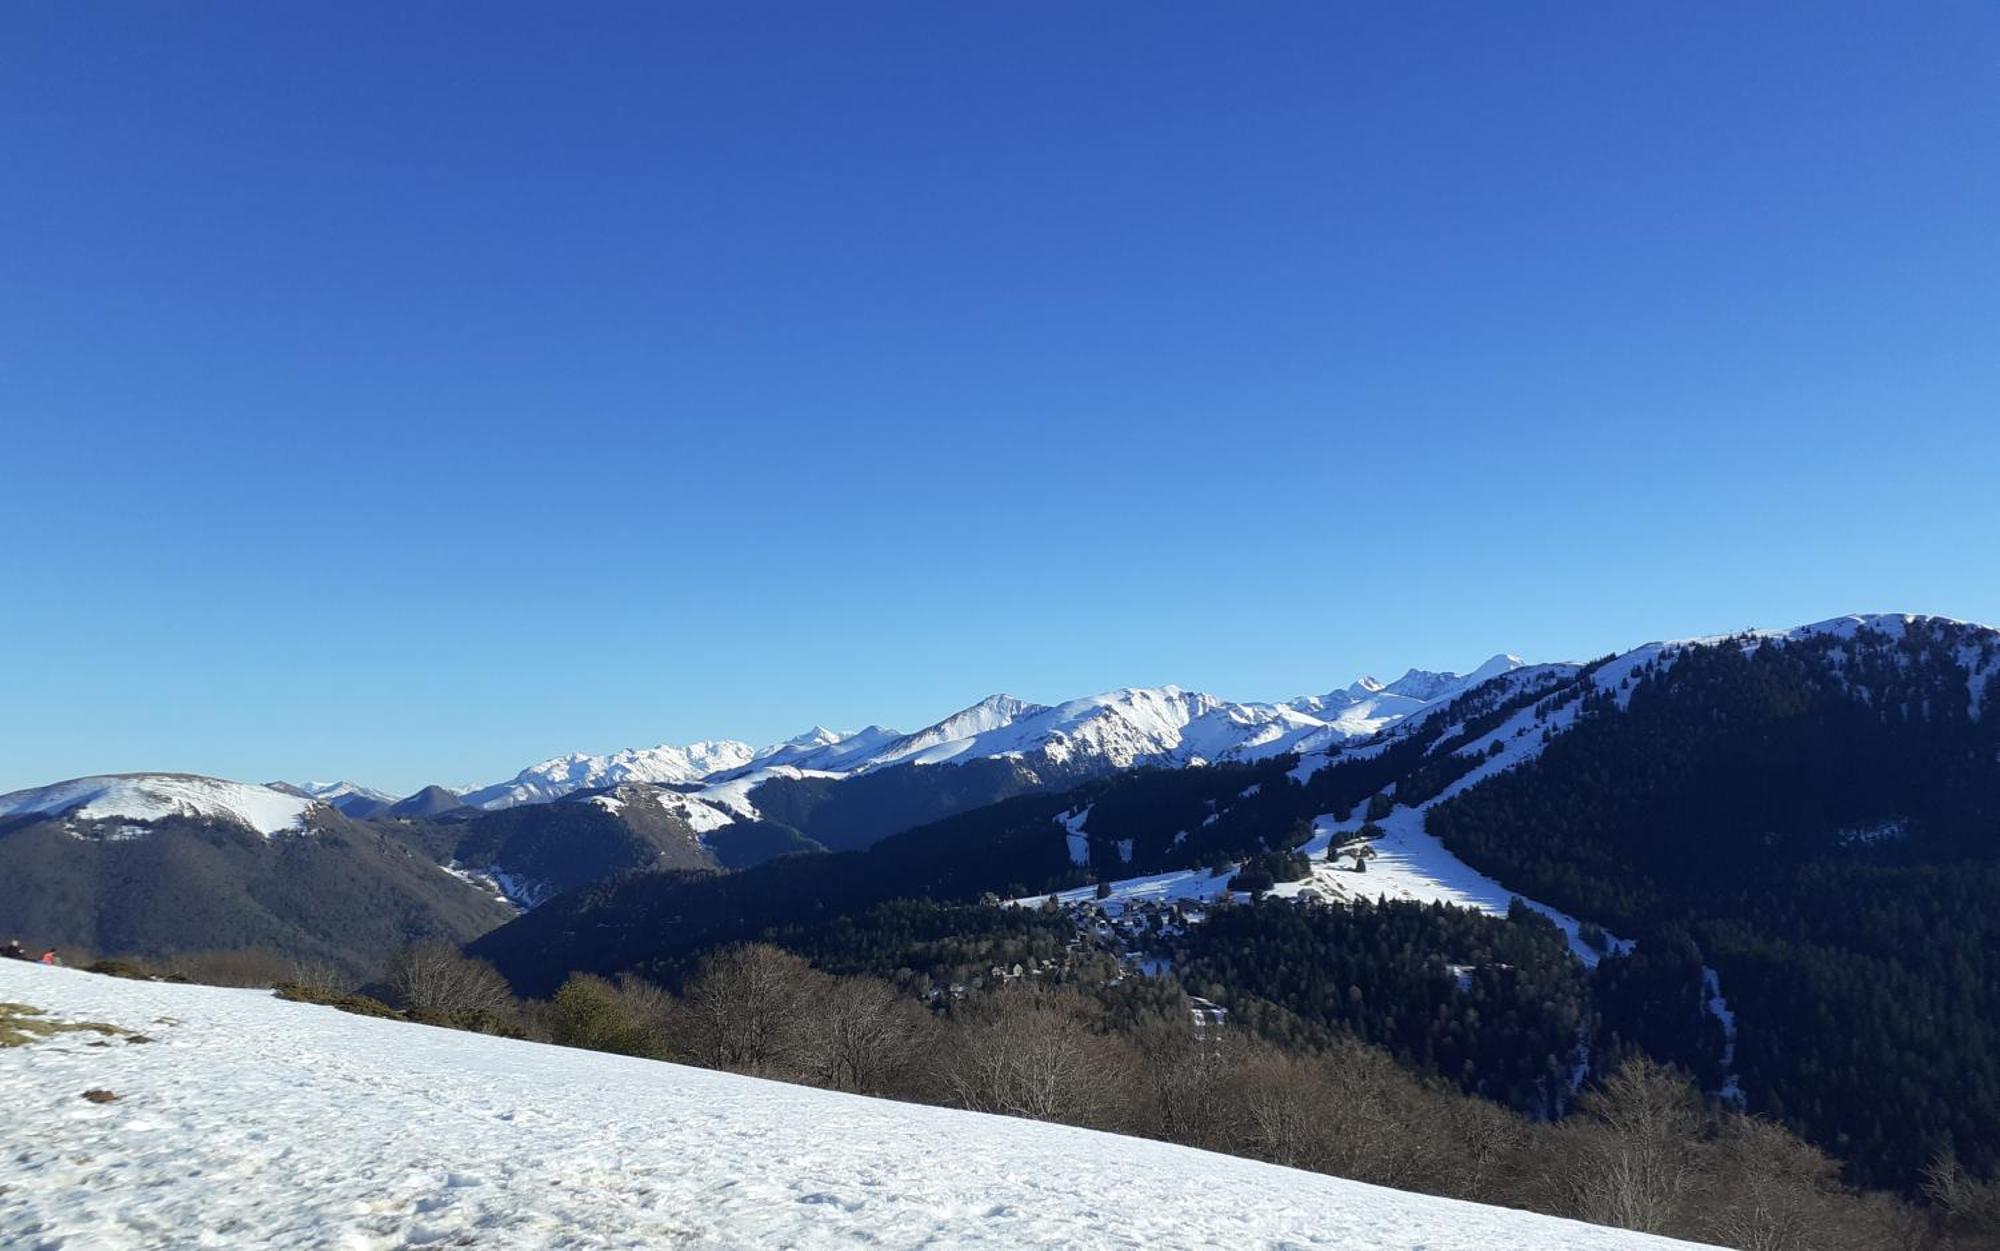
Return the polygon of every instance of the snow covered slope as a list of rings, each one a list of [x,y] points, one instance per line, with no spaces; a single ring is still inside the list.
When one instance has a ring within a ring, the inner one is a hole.
[[[105,1249],[212,1246],[389,1248],[406,1246],[768,1248],[872,1247],[1283,1248],[1455,1251],[1636,1251],[1692,1244],[1386,1189],[1159,1143],[1031,1122],[854,1097],[669,1065],[365,1018],[277,1000],[264,992],[133,982],[0,960],[0,1001],[28,1003],[60,1017],[142,1029],[149,1046],[75,1033],[0,1052],[0,1140],[10,1145],[0,1244]],[[97,1104],[78,1097],[90,1088],[115,1092],[117,1101]]]
[[[148,822],[177,817],[239,824],[266,836],[301,829],[307,816],[320,801],[268,787],[185,774],[123,774],[85,777],[0,796],[0,817],[33,813],[68,816],[85,821],[119,820]]]

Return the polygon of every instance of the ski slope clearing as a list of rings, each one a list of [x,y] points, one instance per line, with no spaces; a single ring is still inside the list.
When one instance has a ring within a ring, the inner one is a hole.
[[[1691,1244],[1375,1187],[1180,1147],[1031,1122],[854,1097],[669,1065],[364,1018],[247,991],[124,981],[0,960],[0,1001],[29,1002],[60,1018],[107,1022],[145,1031],[148,1046],[75,1033],[0,1051],[0,1132],[10,1164],[0,1203],[0,1244],[44,1248],[264,1246],[361,1249],[469,1245],[485,1248],[1076,1247],[1638,1251]],[[114,1091],[112,1103],[81,1099],[84,1090]]]
[[[1384,835],[1366,845],[1371,851],[1365,871],[1355,871],[1352,857],[1333,864],[1320,859],[1329,843],[1353,834],[1363,824],[1358,812],[1345,823],[1316,825],[1315,838],[1303,848],[1314,857],[1312,876],[1302,881],[1279,884],[1271,893],[1283,896],[1313,894],[1333,902],[1360,899],[1436,902],[1505,916],[1515,898],[1555,922],[1565,932],[1573,955],[1590,967],[1610,950],[1629,950],[1631,942],[1607,935],[1601,951],[1582,940],[1581,921],[1565,912],[1517,894],[1465,864],[1424,828],[1425,808],[1398,807],[1378,823]]]

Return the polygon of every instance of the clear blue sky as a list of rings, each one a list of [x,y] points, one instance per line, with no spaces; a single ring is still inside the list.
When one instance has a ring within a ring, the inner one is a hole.
[[[2000,7],[1992,3],[1302,4],[117,5],[25,0],[0,11],[0,790],[93,771],[177,768],[249,779],[347,776],[392,789],[497,778],[550,753],[882,721],[910,729],[997,689],[1041,700],[1169,680],[1240,698],[1276,698],[1411,666],[1464,668],[1503,648],[1538,658],[1590,656],[1652,638],[1891,609],[2000,620]]]

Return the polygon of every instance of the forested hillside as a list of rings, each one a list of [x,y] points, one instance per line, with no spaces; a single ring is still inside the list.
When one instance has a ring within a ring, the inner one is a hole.
[[[491,893],[450,874],[398,831],[356,823],[323,806],[297,831],[268,836],[233,822],[172,816],[149,825],[52,819],[36,813],[0,820],[0,931],[77,956],[81,953],[160,955],[257,947],[359,973],[374,973],[390,951],[423,937],[465,941],[503,923],[514,914]]]
[[[1736,1063],[1749,1107],[1785,1118],[1876,1182],[1910,1184],[1935,1155],[1951,1152],[1981,1171],[2000,1162],[2000,721],[1984,703],[1984,678],[2000,648],[1992,631],[1922,618],[1901,629],[1696,648],[1634,672],[1629,688],[1591,693],[1575,728],[1550,742],[1533,767],[1510,772],[1439,805],[1429,824],[1459,856],[1530,894],[1638,937],[1643,951],[1692,942],[1701,961],[1717,970],[1741,1028]]]
[[[1410,1065],[1525,1110],[1559,1111],[1579,1080],[1640,1053],[1677,1063],[1703,1085],[1795,1126],[1870,1184],[1909,1186],[1941,1154],[1986,1173],[2000,1162],[2000,1003],[1996,1001],[2000,869],[1995,863],[1996,740],[1982,703],[1996,636],[1951,622],[1899,618],[1642,651],[1589,665],[1518,670],[1363,745],[1312,760],[1127,772],[1062,793],[1019,796],[895,836],[859,853],[790,857],[722,878],[643,874],[600,884],[556,901],[474,944],[524,990],[546,994],[569,970],[639,971],[671,981],[721,944],[763,938],[807,951],[833,933],[849,949],[897,945],[867,936],[910,900],[953,906],[1207,868],[1243,889],[1266,889],[1311,868],[1315,899],[1368,899],[1364,855],[1338,876],[1302,855],[1337,817],[1365,845],[1373,824],[1416,806],[1452,852],[1513,890],[1585,920],[1601,955],[1586,972],[1530,911],[1505,921],[1413,905],[1261,903],[1153,934],[1125,929],[1122,949],[1220,1001],[1281,1003],[1293,1016],[1387,1046]]]

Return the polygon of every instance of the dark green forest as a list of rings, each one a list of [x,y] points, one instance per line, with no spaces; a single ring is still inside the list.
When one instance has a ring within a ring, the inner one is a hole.
[[[1991,656],[1994,636],[1970,627],[1918,622],[1901,639],[1873,633],[1683,651],[1669,668],[1642,668],[1624,691],[1589,695],[1577,728],[1551,741],[1533,768],[1511,771],[1432,810],[1428,826],[1465,860],[1537,898],[1640,939],[1641,950],[1688,949],[1717,972],[1741,1028],[1736,1063],[1751,1110],[1779,1117],[1845,1160],[1869,1184],[1912,1185],[1932,1158],[1948,1152],[1981,1173],[2000,1163],[2000,724],[1971,716],[1964,654]]]

